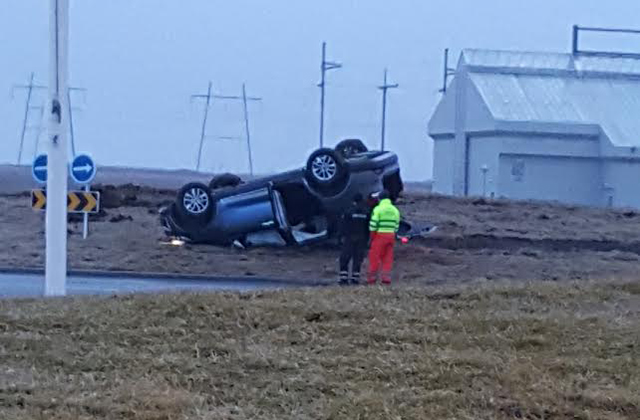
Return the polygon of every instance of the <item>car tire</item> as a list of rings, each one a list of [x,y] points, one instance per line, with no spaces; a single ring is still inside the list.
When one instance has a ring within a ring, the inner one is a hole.
[[[178,214],[183,221],[192,226],[201,226],[207,223],[212,214],[214,205],[209,188],[204,184],[195,182],[187,184],[180,189],[176,201],[176,209]]]
[[[368,148],[361,140],[357,139],[348,139],[340,142],[336,145],[335,149],[343,158],[347,158],[352,156],[356,154],[364,153],[368,152]]]
[[[228,173],[222,173],[224,174],[215,175],[211,180],[209,184],[209,189],[212,190],[229,187],[235,187],[243,183],[242,179],[238,176],[234,174]]]
[[[389,192],[391,200],[394,202],[399,198],[404,189],[404,186],[399,172],[396,172],[384,178],[383,183],[384,188]]]
[[[307,162],[306,171],[306,175],[309,181],[320,187],[332,187],[338,184],[347,176],[348,172],[344,161],[341,155],[333,149],[327,148],[321,148],[311,154]]]

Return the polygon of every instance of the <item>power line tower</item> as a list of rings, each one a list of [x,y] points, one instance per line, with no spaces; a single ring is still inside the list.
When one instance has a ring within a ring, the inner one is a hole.
[[[250,175],[253,177],[254,173],[252,151],[251,143],[250,130],[249,118],[248,109],[248,101],[260,101],[263,99],[259,97],[248,97],[246,91],[246,85],[247,84],[243,83],[242,88],[242,96],[234,96],[214,95],[213,97],[217,99],[226,100],[243,100],[243,110],[245,126],[245,136],[247,147],[248,159]]]
[[[206,133],[206,127],[210,105],[211,105],[212,93],[212,83],[210,80],[208,86],[207,94],[196,94],[191,96],[191,100],[198,99],[205,99],[206,101],[202,126],[198,153],[197,158],[196,171],[200,170],[202,152],[203,148],[204,141]]]
[[[88,89],[73,87],[69,87],[67,98],[68,102],[69,122],[70,136],[71,144],[70,144],[72,156],[73,158],[77,155],[76,151],[75,138],[75,127],[73,117],[73,110],[80,110],[83,108],[72,106],[72,97],[71,93],[75,91],[84,92]],[[43,107],[36,107],[41,110],[40,115],[40,123],[37,129],[37,132],[34,150],[34,158],[37,156],[39,148],[39,143],[40,139],[43,129],[44,124],[43,121]]]
[[[387,84],[387,69],[385,69],[384,74],[383,85],[378,87],[382,92],[382,112],[381,135],[381,150],[384,151],[385,149],[385,140],[386,118],[386,111],[387,93],[388,89],[398,88],[400,86],[397,84]]]
[[[27,89],[27,95],[22,128],[21,134],[18,154],[17,161],[17,165],[21,164],[25,137],[27,129],[30,111],[38,107],[32,107],[31,103],[34,90],[43,90],[48,88],[43,85],[39,85],[34,83],[35,74],[32,72],[30,76],[30,82],[26,85],[15,85],[12,94],[15,89]]]
[[[35,110],[40,110],[39,126],[37,127],[38,133],[36,137],[35,151],[37,151],[43,123],[42,121],[43,111],[43,106],[31,106],[34,90],[47,90],[47,85],[34,84],[35,74],[31,73],[29,85],[18,85],[14,86],[14,89],[27,89],[27,97],[22,129],[21,134],[19,148],[17,163],[19,165],[22,160],[22,156],[24,148],[24,142],[29,121],[30,111]],[[75,138],[73,118],[73,110],[79,108],[73,108],[71,102],[72,92],[86,92],[86,89],[77,87],[68,87],[67,98],[69,117],[69,126],[71,138],[71,145],[72,155],[74,158],[76,154],[75,143]]]
[[[44,110],[44,106],[40,107],[39,123],[37,127],[37,130],[35,142],[33,157],[35,159],[38,154],[40,139],[41,135],[42,137],[42,132],[45,131]]]
[[[324,119],[325,97],[326,73],[327,71],[341,68],[342,64],[336,62],[326,61],[326,42],[322,42],[322,47],[321,75],[321,81],[318,85],[321,90],[320,117],[320,130],[319,143],[321,148],[323,147],[324,143],[323,139],[324,135]]]
[[[67,100],[69,116],[69,122],[71,146],[72,157],[75,158],[76,156],[75,133],[73,117],[73,110],[78,108],[74,108],[72,105],[72,97],[71,92],[81,92],[86,93],[87,89],[75,87],[69,87],[67,94]]]

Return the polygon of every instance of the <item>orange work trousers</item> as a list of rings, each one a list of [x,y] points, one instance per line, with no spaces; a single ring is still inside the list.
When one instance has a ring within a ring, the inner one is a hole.
[[[374,233],[369,253],[369,267],[367,280],[369,284],[375,284],[380,272],[382,273],[382,284],[391,284],[391,272],[393,267],[395,238],[395,233]]]

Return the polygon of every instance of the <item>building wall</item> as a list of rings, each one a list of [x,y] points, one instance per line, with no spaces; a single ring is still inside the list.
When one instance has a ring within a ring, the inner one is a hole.
[[[604,205],[610,205],[614,207],[629,207],[640,208],[640,161],[636,160],[607,160],[603,165],[604,193]]]
[[[501,163],[500,154],[517,154],[537,156],[551,156],[555,155],[564,156],[597,158],[599,153],[599,145],[596,139],[543,136],[507,135],[495,135],[491,136],[469,136],[468,183],[467,189],[468,195],[477,196],[501,196],[510,197],[509,193],[505,192],[499,184]],[[530,198],[539,198],[539,192],[536,196]]]
[[[613,147],[604,135],[600,138],[593,137],[545,136],[539,134],[487,135],[468,135],[467,140],[468,159],[466,163],[467,195],[524,199],[554,200],[562,202],[594,206],[634,207],[640,209],[640,150]],[[450,195],[454,193],[454,165],[455,153],[453,137],[439,137],[434,142],[434,163],[433,168],[434,192]]]
[[[568,203],[597,206],[602,205],[602,192],[601,161],[597,158],[585,158],[516,154],[501,154],[499,159],[500,163],[498,187],[500,196],[516,199],[530,199],[558,201]]]
[[[454,173],[453,169],[454,149],[454,142],[453,138],[448,138],[444,139],[434,139],[433,158],[433,191],[440,194],[451,195],[453,194],[453,185]]]
[[[595,137],[591,138],[581,137],[563,137],[548,135],[508,135],[501,138],[504,138],[502,149],[503,153],[522,153],[544,155],[554,155],[584,157],[600,157],[600,143],[599,138]]]

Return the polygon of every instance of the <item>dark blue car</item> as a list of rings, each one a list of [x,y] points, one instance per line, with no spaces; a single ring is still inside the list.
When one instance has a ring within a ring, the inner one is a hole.
[[[184,238],[192,242],[226,245],[234,243],[244,246],[264,244],[279,245],[297,245],[323,240],[334,236],[340,216],[358,194],[365,196],[387,189],[395,200],[402,192],[403,187],[397,155],[387,151],[369,151],[360,140],[344,140],[335,149],[323,148],[315,151],[308,158],[306,167],[242,183],[239,178],[227,177],[225,182],[214,182],[209,186],[199,183],[190,183],[182,187],[174,203],[161,210],[161,222],[168,236]]]

